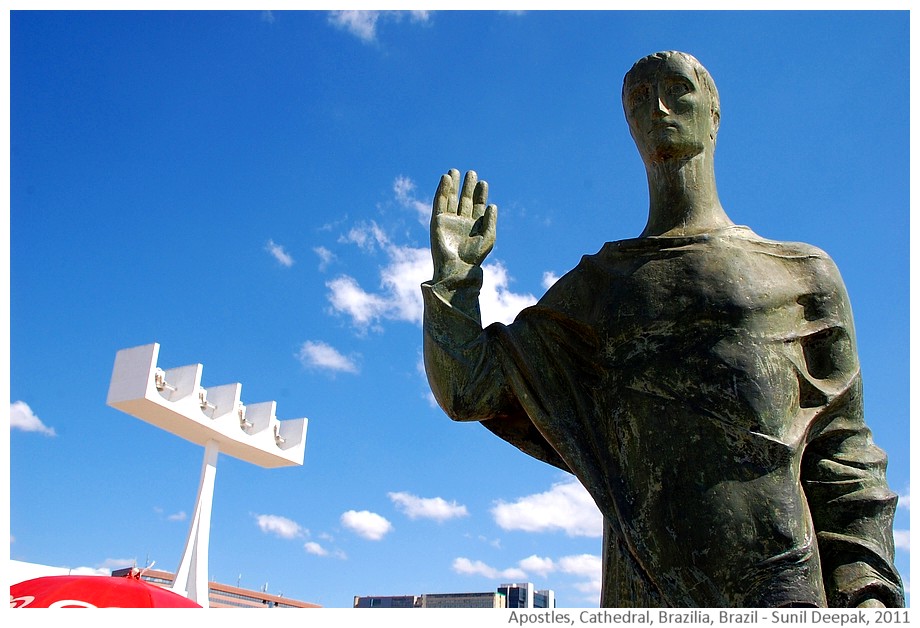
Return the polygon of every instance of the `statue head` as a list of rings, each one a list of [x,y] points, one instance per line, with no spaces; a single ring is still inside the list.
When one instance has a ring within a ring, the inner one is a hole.
[[[637,61],[624,78],[622,96],[624,110],[630,130],[644,161],[655,163],[674,159],[687,160],[705,151],[713,153],[720,120],[720,109],[718,92],[710,75],[697,59],[685,52],[667,51],[647,56]]]

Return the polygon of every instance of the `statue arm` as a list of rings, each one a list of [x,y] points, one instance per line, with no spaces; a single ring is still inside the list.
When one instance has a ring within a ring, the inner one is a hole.
[[[808,446],[803,460],[802,479],[817,535],[828,605],[836,607],[851,607],[878,604],[891,607],[903,606],[903,591],[894,563],[892,525],[897,496],[889,489],[885,476],[887,457],[872,441],[871,434],[862,419],[860,382],[856,381],[848,408],[835,417]]]
[[[496,206],[487,204],[488,186],[485,181],[479,181],[475,172],[467,172],[461,189],[459,172],[453,169],[441,177],[433,202],[431,225],[431,248],[434,271],[432,280],[421,285],[424,306],[423,329],[425,366],[432,392],[444,411],[454,420],[483,420],[510,413],[515,404],[502,375],[499,361],[491,352],[491,344],[483,331],[478,300],[483,278],[482,264],[495,242]]]
[[[895,566],[892,525],[897,496],[889,489],[886,478],[887,456],[874,442],[863,416],[862,385],[855,345],[851,310],[844,286],[834,263],[827,259],[823,275],[830,288],[817,291],[823,295],[817,308],[829,327],[804,340],[806,361],[825,382],[841,381],[841,390],[818,415],[803,457],[801,476],[816,531],[828,604],[833,607],[903,606],[903,588]]]

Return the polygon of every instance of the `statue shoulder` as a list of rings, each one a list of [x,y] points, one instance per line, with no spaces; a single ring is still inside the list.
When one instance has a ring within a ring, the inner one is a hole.
[[[833,274],[838,274],[836,265],[830,255],[825,251],[817,246],[807,243],[795,241],[783,241],[764,238],[747,229],[747,233],[741,238],[747,241],[752,249],[765,254],[797,260],[818,268],[822,267]]]
[[[848,308],[849,302],[844,281],[836,264],[829,254],[817,246],[803,242],[771,240],[755,236],[749,241],[753,251],[777,258],[788,260],[787,269],[805,283],[803,288],[814,295],[821,295]]]
[[[725,231],[731,237],[748,243],[752,246],[758,247],[767,253],[772,252],[779,255],[794,257],[809,257],[830,260],[830,256],[824,251],[818,247],[804,242],[774,240],[760,236],[748,227],[739,225]]]
[[[576,266],[561,277],[547,289],[546,293],[540,299],[536,307],[553,309],[571,315],[585,311],[587,304],[595,300],[599,278],[602,273],[601,253],[590,255],[584,255]]]

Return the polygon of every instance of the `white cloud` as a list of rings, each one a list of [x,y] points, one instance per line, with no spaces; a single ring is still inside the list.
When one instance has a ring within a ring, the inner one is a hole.
[[[906,511],[910,511],[910,488],[909,486],[904,494],[899,494],[899,497],[897,505],[897,509],[902,509]]]
[[[319,246],[312,249],[320,259],[320,265],[319,267],[320,271],[324,271],[336,258],[334,253],[325,247]]]
[[[569,574],[579,580],[571,585],[584,595],[584,602],[595,605],[600,597],[602,568],[601,557],[593,555],[583,554],[563,557],[556,560],[535,555],[520,560],[517,567],[499,569],[478,560],[474,561],[464,557],[456,558],[451,566],[455,572],[466,575],[476,575],[495,580],[534,580],[534,575],[544,578],[553,573]]]
[[[82,566],[69,569],[68,575],[76,575],[80,576],[84,575],[99,576],[106,576],[111,575],[112,569],[103,567],[104,568],[97,568]],[[134,563],[133,559],[130,563],[122,565],[116,568],[132,567]]]
[[[373,42],[376,38],[376,24],[380,16],[380,11],[348,11],[341,10],[330,12],[329,21],[336,26],[351,33],[353,35],[365,42]]]
[[[261,12],[260,19],[263,21],[269,23],[273,23],[277,20],[272,10],[264,10]]]
[[[391,320],[422,324],[423,306],[419,285],[432,277],[433,269],[430,249],[394,244],[382,228],[374,222],[358,224],[340,238],[338,242],[354,244],[367,253],[382,251],[389,259],[380,272],[379,291],[366,290],[350,275],[342,275],[326,284],[329,291],[327,295],[333,311],[350,317],[353,325],[362,331],[372,328],[379,328],[380,321]],[[508,289],[512,280],[504,265],[499,261],[483,264],[484,281],[480,296],[480,306],[484,326],[494,322],[510,323],[521,309],[535,303],[538,299],[529,293],[519,294]],[[426,223],[430,214],[430,207],[410,194],[416,186],[408,177],[400,176],[394,181],[393,190],[397,201],[416,210]]]
[[[550,573],[556,570],[557,566],[552,559],[533,555],[519,561],[519,566],[528,573],[534,573],[544,577]]]
[[[404,492],[391,492],[387,494],[398,509],[412,519],[424,518],[431,519],[441,522],[454,518],[467,516],[468,512],[466,507],[455,502],[448,502],[441,497],[423,498]]]
[[[583,554],[579,555],[561,557],[557,562],[558,569],[563,572],[580,576],[599,576],[602,569],[602,561],[599,556],[588,554]]]
[[[341,515],[340,520],[343,526],[365,539],[377,541],[380,540],[393,529],[392,524],[386,519],[380,515],[369,511],[359,511],[349,510]]]
[[[334,311],[346,314],[351,317],[353,325],[361,329],[365,329],[387,313],[390,308],[389,304],[383,297],[365,291],[353,277],[343,275],[325,284],[329,290],[327,297]]]
[[[483,327],[495,322],[510,324],[521,310],[537,302],[537,298],[528,293],[524,294],[519,294],[512,292],[508,289],[511,279],[504,265],[497,261],[483,265],[484,278],[480,298],[480,305]]]
[[[171,515],[167,516],[167,520],[170,521],[179,522],[187,520],[187,513],[184,511],[180,511]]]
[[[281,538],[287,539],[291,539],[303,536],[306,531],[298,524],[292,520],[282,516],[272,515],[255,515],[259,527],[262,532],[273,534]]]
[[[327,556],[329,552],[319,544],[313,541],[305,543],[304,548],[308,553],[319,556]]]
[[[379,247],[386,247],[389,243],[389,239],[383,229],[372,220],[370,223],[362,223],[352,228],[344,235],[339,238],[339,242],[356,244],[362,249],[368,251],[372,251]]]
[[[526,574],[522,569],[516,568],[509,568],[501,570],[488,565],[480,561],[472,561],[464,557],[458,557],[453,562],[452,567],[455,572],[465,575],[477,575],[494,580],[521,580],[526,578]]]
[[[136,558],[106,558],[98,568],[81,567],[76,569],[83,570],[84,573],[90,574],[109,573],[114,570],[130,567],[134,567],[136,564]]]
[[[432,277],[433,267],[429,249],[394,246],[387,251],[391,262],[381,272],[381,284],[388,296],[389,310],[387,317],[421,324],[423,312],[423,305],[421,297],[420,284]]]
[[[358,374],[359,370],[354,360],[342,354],[332,346],[320,341],[307,341],[302,344],[297,356],[304,366]]]
[[[368,292],[352,277],[343,275],[327,283],[329,290],[328,299],[334,311],[345,314],[351,318],[353,325],[363,330],[384,319],[405,321],[421,324],[423,309],[419,285],[432,276],[432,262],[427,248],[392,245],[378,226],[374,224],[363,228],[352,229],[343,241],[353,243],[368,252],[378,246],[384,250],[389,259],[388,263],[380,272],[381,293]]]
[[[347,556],[345,552],[339,549],[328,549],[325,547],[314,541],[309,541],[304,544],[304,550],[309,554],[321,557],[331,557],[343,560],[347,560]],[[331,542],[333,541],[325,534],[318,535]]]
[[[559,280],[559,276],[557,276],[554,272],[550,271],[544,271],[542,278],[542,286],[547,290]]]
[[[294,260],[292,256],[287,253],[282,245],[276,244],[273,240],[269,240],[266,246],[266,250],[283,266],[289,268],[294,264]]]
[[[415,211],[420,223],[427,226],[430,222],[432,209],[431,203],[415,197],[412,193],[416,188],[415,184],[410,178],[403,176],[398,176],[394,181],[393,190],[397,200],[401,205]]]
[[[38,432],[50,436],[57,436],[54,429],[45,425],[33,412],[27,403],[19,401],[10,404],[10,428],[30,432]]]
[[[377,26],[380,19],[397,22],[401,20],[407,14],[411,22],[415,23],[428,21],[430,15],[428,11],[370,11],[366,10],[348,11],[329,11],[329,22],[357,37],[365,43],[370,43],[376,40]]]
[[[910,552],[910,530],[904,529],[894,529],[893,531],[895,548],[906,552]]]
[[[531,532],[543,532],[561,530],[570,536],[602,537],[602,516],[590,496],[581,484],[575,480],[571,480],[553,485],[549,491],[520,498],[512,504],[500,501],[493,507],[492,514],[497,524],[504,529]]]

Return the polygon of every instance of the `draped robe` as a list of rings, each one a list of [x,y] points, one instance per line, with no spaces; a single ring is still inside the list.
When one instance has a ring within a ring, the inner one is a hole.
[[[455,421],[476,421],[531,456],[574,474],[588,490],[604,517],[602,607],[693,607],[853,606],[873,596],[889,606],[903,606],[903,588],[893,564],[892,518],[897,499],[885,480],[886,456],[873,442],[863,418],[862,388],[850,304],[837,268],[825,252],[809,245],[764,240],[745,227],[735,226],[688,237],[645,237],[608,243],[557,282],[536,305],[522,311],[511,325],[493,324],[483,330],[476,316],[451,305],[451,295],[434,282],[423,283],[425,364],[432,390],[441,407]],[[461,288],[475,299],[479,286]]]

